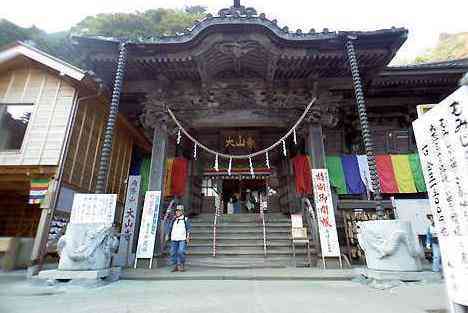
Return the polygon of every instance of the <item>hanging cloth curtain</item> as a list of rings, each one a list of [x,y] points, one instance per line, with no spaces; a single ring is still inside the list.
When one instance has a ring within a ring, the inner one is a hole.
[[[145,158],[141,163],[140,169],[141,181],[141,189],[144,196],[148,190],[149,182],[149,178],[151,161],[149,158]]]
[[[312,185],[311,170],[309,160],[307,156],[298,154],[292,160],[294,170],[296,187],[296,191],[302,195],[307,195],[312,193]]]
[[[165,172],[164,189],[164,196],[167,197],[171,197],[172,195],[172,168],[174,160],[175,159],[170,158],[166,160],[166,168]]]
[[[382,193],[398,193],[398,188],[397,184],[395,180],[394,172],[391,157],[388,155],[376,155],[376,162],[377,172],[380,180],[381,188]]]
[[[344,173],[342,165],[341,158],[338,156],[327,156],[326,159],[326,166],[328,170],[329,174],[329,177],[332,185],[337,188],[337,193],[340,194],[347,194],[347,190],[346,185]]]
[[[180,197],[185,194],[185,190],[187,178],[188,170],[188,160],[182,157],[178,157],[173,160],[172,168],[172,172],[171,189],[174,196]]]
[[[415,153],[413,154],[409,154],[408,157],[413,177],[415,185],[416,188],[418,192],[427,192],[427,190],[422,170],[420,162],[419,154]]]
[[[368,163],[367,155],[357,155],[357,160],[358,162],[360,175],[363,182],[367,189],[367,190],[372,192],[374,191],[373,189],[371,177],[369,168]]]
[[[349,194],[362,194],[366,193],[366,189],[364,184],[361,178],[358,161],[355,155],[342,155],[341,160],[345,176],[346,185]]]
[[[31,182],[29,198],[29,204],[41,204],[42,202],[45,198],[48,191],[49,184],[49,180],[50,179],[47,178],[43,179],[32,179]]]
[[[415,193],[416,189],[413,178],[408,157],[407,155],[404,154],[400,155],[391,155],[392,165],[393,165],[395,177],[398,187],[400,193]]]

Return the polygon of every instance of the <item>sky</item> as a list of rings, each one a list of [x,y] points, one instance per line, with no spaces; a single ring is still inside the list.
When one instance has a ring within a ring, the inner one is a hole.
[[[331,30],[373,30],[393,27],[404,27],[409,29],[409,38],[399,53],[398,58],[405,60],[413,59],[435,45],[440,33],[468,32],[468,0],[349,0],[291,0],[287,1],[275,0],[241,0],[241,4],[255,7],[258,13],[264,12],[269,19],[277,19],[280,27],[287,25],[291,31],[301,28],[305,32],[312,28],[319,32],[325,27]],[[16,0],[7,2],[0,7],[0,18],[5,18],[23,27],[34,25],[48,32],[53,32],[66,30],[87,16],[102,13],[143,11],[160,7],[169,8],[181,8],[192,5],[202,5],[207,7],[208,11],[215,14],[219,9],[233,5],[231,0],[89,0],[69,1],[65,0]]]

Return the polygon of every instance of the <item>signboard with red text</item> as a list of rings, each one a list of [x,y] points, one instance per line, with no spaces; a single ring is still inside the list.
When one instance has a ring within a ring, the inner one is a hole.
[[[317,214],[322,257],[340,257],[340,249],[337,232],[334,213],[331,190],[329,182],[328,169],[312,169],[312,174],[314,197]]]

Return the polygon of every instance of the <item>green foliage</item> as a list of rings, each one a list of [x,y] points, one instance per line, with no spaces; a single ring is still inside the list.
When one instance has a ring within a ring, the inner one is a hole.
[[[0,19],[0,47],[7,44],[18,40],[23,41],[29,40],[34,37],[40,37],[45,33],[40,30],[34,26],[30,28],[23,28],[16,25],[12,23],[5,19]]]
[[[72,33],[81,35],[94,36],[100,36],[122,38],[133,40],[142,40],[163,35],[172,35],[178,32],[182,32],[186,28],[192,26],[195,20],[205,17],[205,7],[196,6],[194,7],[188,7],[183,10],[177,9],[161,9],[148,10],[143,12],[127,13],[99,14],[95,16],[87,17],[71,29]]]
[[[23,28],[12,23],[4,19],[0,19],[0,46],[17,41],[23,41],[28,43],[57,57],[62,58],[76,65],[81,66],[80,60],[70,38],[71,34],[75,35],[100,36],[118,38],[123,38],[133,40],[142,40],[163,35],[172,35],[178,32],[182,32],[186,28],[192,26],[195,20],[201,19],[206,15],[206,11],[205,7],[199,6],[193,6],[182,9],[161,9],[148,10],[143,12],[127,13],[101,14],[87,17],[73,27],[68,31],[48,34],[34,26],[27,28]]]
[[[0,46],[2,46],[17,41],[23,41],[55,56],[62,58],[71,62],[76,61],[77,59],[76,53],[72,46],[69,36],[69,32],[61,32],[49,34],[34,26],[27,28],[23,28],[12,23],[4,19],[0,19]]]
[[[468,58],[468,33],[464,33],[450,34],[441,34],[438,42],[435,48],[427,51],[424,55],[419,56],[418,55],[414,61],[416,63],[433,62],[464,58]]]

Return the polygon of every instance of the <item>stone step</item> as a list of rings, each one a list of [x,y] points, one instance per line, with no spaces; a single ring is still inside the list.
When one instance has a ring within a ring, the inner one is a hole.
[[[217,242],[216,245],[217,248],[222,247],[259,247],[263,248],[263,241],[254,242],[254,243],[238,241],[239,242]],[[291,246],[290,242],[285,241],[283,242],[268,242],[267,240],[267,247],[289,247]],[[190,243],[190,247],[207,247],[211,248],[213,246],[212,242],[200,243],[192,243],[194,242]]]
[[[246,239],[255,240],[263,240],[263,232],[254,233],[250,232],[251,233],[217,233],[216,240],[248,240]],[[279,233],[267,233],[266,238],[268,240],[291,240],[289,234]],[[192,233],[192,240],[212,240],[214,235],[210,233],[200,234],[196,233]]]
[[[264,249],[254,249],[248,248],[250,249],[230,250],[221,250],[217,249],[216,252],[217,255],[228,256],[245,256],[249,255],[256,256],[260,256],[264,255]],[[267,255],[276,256],[292,256],[292,251],[286,250],[275,250],[269,249],[267,251]],[[206,249],[202,250],[190,249],[187,252],[188,255],[212,255],[212,251]],[[296,249],[296,255],[303,255],[308,252],[304,249]]]
[[[217,228],[216,230],[216,234],[228,234],[262,234],[263,237],[263,228],[241,228],[237,229],[225,228]],[[290,231],[289,229],[279,228],[266,228],[265,230],[267,235],[270,234],[284,234],[285,236],[289,236]],[[213,234],[213,229],[195,229],[197,230],[192,230],[192,234],[202,235],[207,234]]]
[[[261,220],[258,214],[233,214],[231,215],[223,215],[218,217],[218,221],[227,222],[236,222],[240,223],[247,222],[254,222]],[[265,221],[272,222],[282,222],[286,223],[290,222],[289,217],[282,215],[275,215],[265,214]],[[202,221],[208,223],[213,223],[214,219],[214,214],[208,215],[199,215],[192,218],[192,222],[197,221]]]
[[[216,240],[216,244],[218,245],[222,244],[245,245],[263,245],[263,238],[255,239],[244,238],[240,239],[223,239],[218,237]],[[195,244],[199,244],[212,245],[213,241],[211,236],[211,238],[201,239],[192,239],[191,244],[190,242],[191,245]],[[271,238],[267,238],[267,243],[271,243],[289,245],[291,244],[291,240],[286,238],[284,239],[278,239],[272,240]]]
[[[280,258],[271,258],[262,256],[258,257],[253,256],[245,257],[228,257],[224,256],[208,257],[196,257],[192,256],[186,260],[187,265],[195,267],[220,268],[243,268],[241,269],[250,268],[282,268],[286,267],[290,265],[290,258],[278,257]]]
[[[210,256],[190,256],[186,262],[187,266],[206,268],[221,268],[225,269],[234,268],[232,269],[278,268],[290,267],[295,265],[299,267],[310,266],[307,260],[301,256],[297,257],[295,263],[293,258],[288,256],[274,256],[268,255],[267,257],[263,256],[223,256],[217,255],[216,257]],[[318,260],[312,256],[312,264],[314,267]]]
[[[237,222],[233,222],[231,223],[218,223],[216,226],[219,228],[235,228],[256,227],[263,227],[263,223],[249,222],[241,223]],[[207,228],[205,229],[213,228],[213,223],[197,222],[192,222],[192,227],[195,228]],[[266,227],[276,228],[279,227],[290,228],[292,224],[288,223],[285,223],[279,222],[277,223],[266,223]]]

